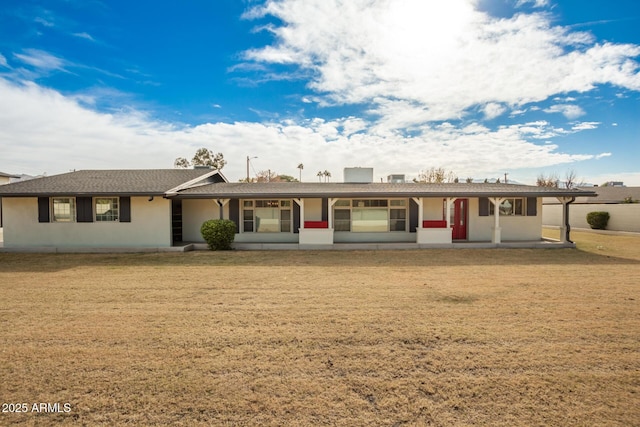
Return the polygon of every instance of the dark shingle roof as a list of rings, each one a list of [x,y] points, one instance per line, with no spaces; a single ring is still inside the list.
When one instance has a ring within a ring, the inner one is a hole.
[[[281,182],[279,183],[220,183],[201,186],[180,191],[177,196],[181,198],[200,198],[211,197],[224,198],[307,197],[369,197],[376,196],[399,197],[421,197],[425,196],[434,197],[516,197],[595,196],[594,192],[509,184],[450,183],[438,184],[414,183],[372,183],[362,184],[340,183],[301,183]]]
[[[214,172],[209,169],[157,169],[153,170],[83,170],[18,182],[0,186],[0,196],[25,196],[78,195],[163,195],[169,190],[202,176]]]

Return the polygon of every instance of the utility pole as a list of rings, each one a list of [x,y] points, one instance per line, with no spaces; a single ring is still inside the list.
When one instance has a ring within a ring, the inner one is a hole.
[[[506,184],[508,182],[507,179],[508,173],[505,172],[504,175],[504,183]]]
[[[247,156],[246,159],[246,178],[247,182],[250,182],[250,173],[249,169],[250,165],[250,160],[253,159],[257,158],[257,156],[249,158],[251,157]]]

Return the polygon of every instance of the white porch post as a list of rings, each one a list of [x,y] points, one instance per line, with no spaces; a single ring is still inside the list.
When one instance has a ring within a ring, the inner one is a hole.
[[[447,198],[446,201],[446,213],[445,217],[446,221],[446,228],[450,230],[451,228],[451,207],[452,203],[458,198]]]
[[[422,197],[418,198],[415,197],[411,199],[418,205],[418,227],[416,228],[422,228],[423,224],[424,212],[423,200],[424,200]]]
[[[328,225],[328,229],[333,229],[333,216],[331,215],[332,211],[332,208],[334,205],[338,200],[338,198],[328,198],[328,202],[327,206],[328,212],[327,211]]]
[[[499,219],[500,215],[500,208],[499,210],[500,205],[504,200],[504,198],[489,198],[490,202],[494,205],[494,224],[492,236],[492,243],[497,244],[501,243],[501,231]]]
[[[216,201],[219,206],[219,219],[224,219],[224,206],[225,206],[229,203],[230,199],[217,199]]]
[[[564,243],[571,242],[570,237],[569,211],[569,204],[575,201],[575,197],[562,197],[560,196],[556,198],[562,203],[562,221],[560,227],[560,241]]]
[[[301,198],[297,199],[294,198],[293,201],[300,206],[300,225],[299,229],[304,229],[304,199]]]

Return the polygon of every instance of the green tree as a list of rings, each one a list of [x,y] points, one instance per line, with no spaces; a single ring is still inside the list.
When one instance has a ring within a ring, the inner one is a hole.
[[[185,157],[179,157],[174,160],[174,168],[188,168],[192,166],[207,166],[217,170],[221,170],[227,164],[222,153],[214,153],[210,150],[205,148],[198,149],[190,162]]]
[[[225,166],[226,162],[222,153],[218,153],[214,154],[211,150],[205,148],[201,148],[196,151],[191,163],[195,166],[207,166],[211,167],[216,170],[220,170]]]
[[[181,168],[185,169],[190,167],[190,163],[187,159],[182,157],[178,157],[174,162],[174,168]]]

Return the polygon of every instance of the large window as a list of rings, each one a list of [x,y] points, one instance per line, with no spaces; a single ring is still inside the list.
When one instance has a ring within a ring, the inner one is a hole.
[[[407,227],[407,199],[359,199],[349,200],[343,199],[337,201],[334,205],[334,231],[340,231],[363,232],[373,232],[406,231]]]
[[[52,222],[73,222],[76,220],[76,216],[75,199],[70,197],[53,197],[52,200]]]
[[[522,216],[526,214],[525,203],[525,198],[509,198],[504,200],[499,206],[499,212],[500,216]],[[495,208],[493,203],[489,203],[489,215],[495,215]]]
[[[291,232],[292,226],[291,200],[245,200],[243,203],[243,232]]]
[[[101,222],[118,221],[119,217],[118,197],[112,197],[108,198],[95,198],[95,218],[96,222]]]

